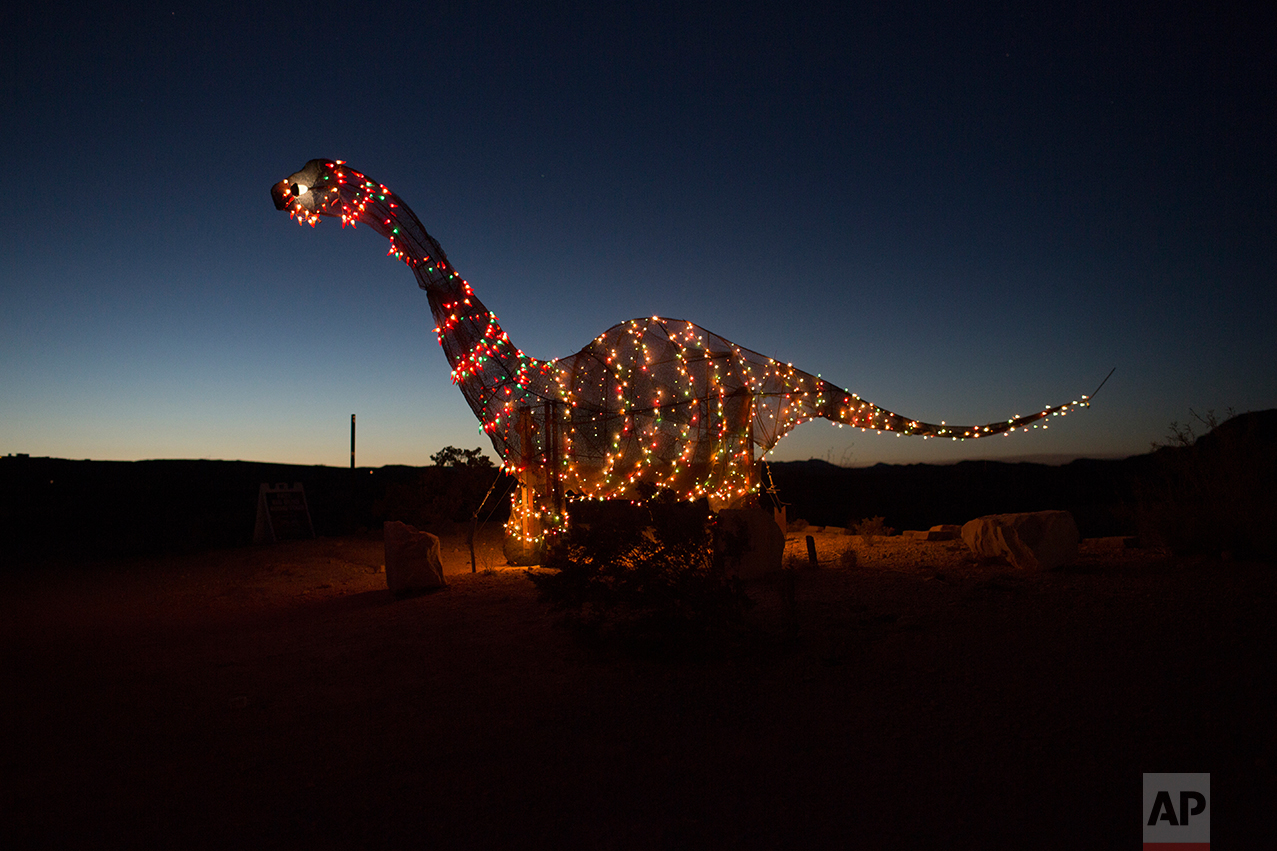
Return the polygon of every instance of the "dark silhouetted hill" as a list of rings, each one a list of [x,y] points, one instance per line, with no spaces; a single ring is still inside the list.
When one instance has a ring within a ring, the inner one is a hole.
[[[801,518],[814,525],[848,526],[864,518],[881,516],[896,529],[925,529],[943,523],[960,524],[982,515],[1055,509],[1072,511],[1083,537],[1136,535],[1179,552],[1233,552],[1266,557],[1272,553],[1269,530],[1277,513],[1277,409],[1236,415],[1188,444],[1164,446],[1145,454],[1113,460],[1080,459],[1058,466],[990,461],[966,461],[951,465],[878,465],[866,468],[841,468],[819,460],[770,464],[771,473],[790,520]]]
[[[818,460],[769,464],[778,499],[787,504],[788,517],[826,526],[844,526],[878,515],[896,529],[925,529],[941,523],[959,523],[987,514],[1057,509],[1072,511],[1083,537],[1141,534],[1183,551],[1261,551],[1274,511],[1274,484],[1277,480],[1277,409],[1234,416],[1188,446],[1165,446],[1147,454],[1112,460],[1080,459],[1061,465],[970,460],[950,465],[878,465],[866,468],[843,468]],[[0,556],[11,561],[62,555],[101,556],[230,547],[252,542],[259,483],[303,483],[316,532],[322,536],[380,529],[381,521],[394,519],[446,533],[467,520],[497,474],[490,468],[390,466],[358,469],[229,461],[179,460],[112,462],[0,456]],[[507,515],[510,480],[502,476],[492,496],[500,520]]]
[[[498,472],[491,468],[392,466],[356,469],[233,461],[167,460],[128,462],[73,460],[19,456],[0,456],[0,546],[6,559],[24,560],[66,556],[106,556],[187,551],[244,545],[252,542],[260,483],[303,483],[316,535],[327,536],[379,528],[385,519],[400,519],[424,527],[448,525],[468,518]],[[498,483],[495,496],[508,491],[508,481]],[[498,520],[506,509],[504,500],[497,503]]]
[[[864,518],[882,516],[888,525],[898,529],[925,529],[938,524],[960,524],[982,515],[1055,509],[1071,510],[1085,536],[1134,534],[1134,482],[1145,462],[1142,456],[1117,460],[1078,460],[1058,466],[1022,462],[966,461],[950,465],[877,465],[865,468],[841,468],[819,460],[770,464],[771,474],[790,519],[802,518],[815,525],[849,526]]]

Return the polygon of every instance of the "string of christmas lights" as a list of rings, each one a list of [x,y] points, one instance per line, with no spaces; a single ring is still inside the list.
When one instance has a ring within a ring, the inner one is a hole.
[[[338,160],[312,160],[300,171],[272,187],[275,204],[304,226],[331,216],[352,227],[365,223],[390,241],[388,254],[408,264],[427,295],[436,324],[435,333],[452,370],[451,375],[493,443],[505,470],[520,480],[507,533],[531,545],[566,522],[562,496],[569,492],[596,499],[632,497],[639,482],[669,489],[685,499],[707,498],[716,511],[756,491],[756,458],[770,451],[797,425],[815,418],[882,433],[964,441],[1047,426],[1044,420],[1089,405],[1087,398],[981,426],[952,426],[912,420],[872,404],[820,378],[742,347],[687,321],[657,317],[629,320],[606,331],[575,354],[552,361],[537,360],[517,348],[409,208],[391,190]]]

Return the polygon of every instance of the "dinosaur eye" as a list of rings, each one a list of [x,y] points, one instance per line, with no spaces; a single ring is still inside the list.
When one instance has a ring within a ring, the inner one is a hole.
[[[294,183],[289,187],[293,195],[299,197],[307,193],[308,187]]]

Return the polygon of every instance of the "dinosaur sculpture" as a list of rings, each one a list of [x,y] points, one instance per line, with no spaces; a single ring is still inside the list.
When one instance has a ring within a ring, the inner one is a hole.
[[[913,421],[872,404],[820,378],[737,345],[690,322],[656,317],[631,320],[612,327],[574,354],[552,361],[537,360],[517,348],[412,212],[393,192],[340,161],[315,159],[271,189],[275,206],[303,224],[315,225],[322,216],[339,218],[344,226],[365,223],[390,240],[389,254],[406,262],[427,294],[436,325],[435,331],[459,386],[507,469],[521,484],[507,531],[530,545],[563,522],[563,496],[568,490],[588,497],[609,498],[629,495],[640,482],[667,488],[688,499],[707,497],[715,510],[735,503],[756,489],[755,447],[766,453],[797,425],[814,417],[881,432],[963,440],[1008,433],[1088,403],[1086,399],[979,426],[953,426]]]

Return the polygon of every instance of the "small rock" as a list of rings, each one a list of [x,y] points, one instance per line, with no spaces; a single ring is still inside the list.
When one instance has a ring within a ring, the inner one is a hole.
[[[925,541],[942,541],[951,540],[957,537],[956,533],[934,529],[924,531],[922,530],[907,530],[901,533],[903,537],[914,540]]]
[[[958,539],[961,535],[961,527],[955,524],[942,524],[931,527],[929,532],[943,536],[930,538],[927,540],[951,540]]]

